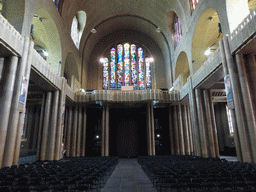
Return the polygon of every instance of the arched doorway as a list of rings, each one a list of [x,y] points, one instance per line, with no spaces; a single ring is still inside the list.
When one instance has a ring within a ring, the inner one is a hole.
[[[187,81],[187,79],[190,75],[190,71],[187,55],[185,52],[181,52],[178,57],[176,64],[175,71],[175,81],[179,76],[180,75],[181,75],[182,81],[182,85],[185,85]]]

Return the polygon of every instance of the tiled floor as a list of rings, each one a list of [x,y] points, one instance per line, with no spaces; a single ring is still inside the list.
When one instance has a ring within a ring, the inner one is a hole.
[[[156,192],[151,182],[146,175],[139,164],[137,163],[137,159],[121,159],[120,158],[119,163],[109,179],[102,191],[105,192],[138,192]]]

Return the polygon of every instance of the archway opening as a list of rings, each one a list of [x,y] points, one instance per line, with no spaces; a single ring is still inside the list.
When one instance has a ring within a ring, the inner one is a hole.
[[[47,11],[43,9],[39,9],[34,15],[32,22],[30,36],[31,40],[34,41],[34,47],[37,51],[53,68],[56,72],[60,74],[61,72],[61,61],[62,57],[61,46],[60,37],[55,23],[51,16]]]
[[[217,13],[214,9],[210,8],[209,8],[202,13],[197,22],[194,33],[192,47],[192,53],[193,73],[195,73],[203,64],[208,58],[219,46],[219,41],[222,37],[221,25],[220,22],[219,17]]]
[[[187,81],[187,79],[190,75],[190,71],[188,59],[187,54],[185,52],[181,52],[178,57],[176,64],[175,73],[175,81],[179,76],[180,75],[181,75],[182,81],[182,85],[185,85]]]

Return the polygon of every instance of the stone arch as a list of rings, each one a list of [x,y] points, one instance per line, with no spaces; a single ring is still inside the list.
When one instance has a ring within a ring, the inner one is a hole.
[[[57,29],[57,27],[53,19],[49,13],[44,9],[40,9],[35,12],[32,21],[30,36],[31,40],[34,41],[36,50],[43,56],[43,54],[46,56],[45,59],[53,68],[56,72],[60,74],[61,72],[61,62],[62,56],[61,43],[59,33]],[[40,48],[41,46],[41,50],[40,52]]]
[[[74,76],[79,82],[79,76],[78,65],[75,57],[73,53],[71,52],[69,52],[66,57],[65,61],[64,76],[67,80],[68,85],[71,86],[72,82],[72,76]]]
[[[79,50],[80,41],[86,24],[86,13],[83,11],[79,11],[75,14],[77,15],[74,15],[71,27],[71,37],[74,43]]]
[[[182,85],[185,85],[187,81],[187,79],[190,75],[190,71],[188,59],[187,55],[183,50],[179,55],[176,62],[175,73],[175,81],[179,76],[180,74],[182,78]]]
[[[219,41],[222,37],[221,26],[218,14],[217,13],[214,9],[210,8],[208,8],[201,14],[198,20],[194,31],[192,45],[192,56],[193,74],[199,69],[208,58],[219,46]]]

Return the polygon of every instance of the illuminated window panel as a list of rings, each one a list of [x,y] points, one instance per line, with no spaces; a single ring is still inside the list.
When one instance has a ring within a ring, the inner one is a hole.
[[[192,11],[195,10],[197,3],[198,5],[199,0],[190,0],[191,7]]]
[[[110,54],[110,89],[115,89],[116,87],[116,49],[114,48],[112,48]]]
[[[145,59],[146,73],[146,88],[148,89],[152,89],[152,85],[151,72],[151,62],[149,57],[146,57]]]
[[[145,81],[144,74],[145,76],[144,72],[145,74],[144,69],[144,61],[143,54],[143,50],[144,49],[140,48],[138,50],[138,65],[139,81],[139,88],[140,90],[144,90],[145,88]]]
[[[137,89],[137,76],[136,61],[136,45],[132,44],[131,47],[131,81],[133,88],[133,89]]]
[[[179,42],[181,38],[182,34],[181,24],[179,18],[177,17],[175,18],[174,27],[174,35],[175,45],[176,47]]]
[[[109,62],[108,58],[104,58],[103,67],[103,89],[106,90],[108,89],[109,75],[109,67],[108,69]]]
[[[117,89],[121,89],[121,88],[123,84],[123,47],[120,43],[117,47],[117,61],[118,59],[117,66]]]
[[[127,42],[125,45],[124,43],[124,86],[130,86],[130,46]]]

